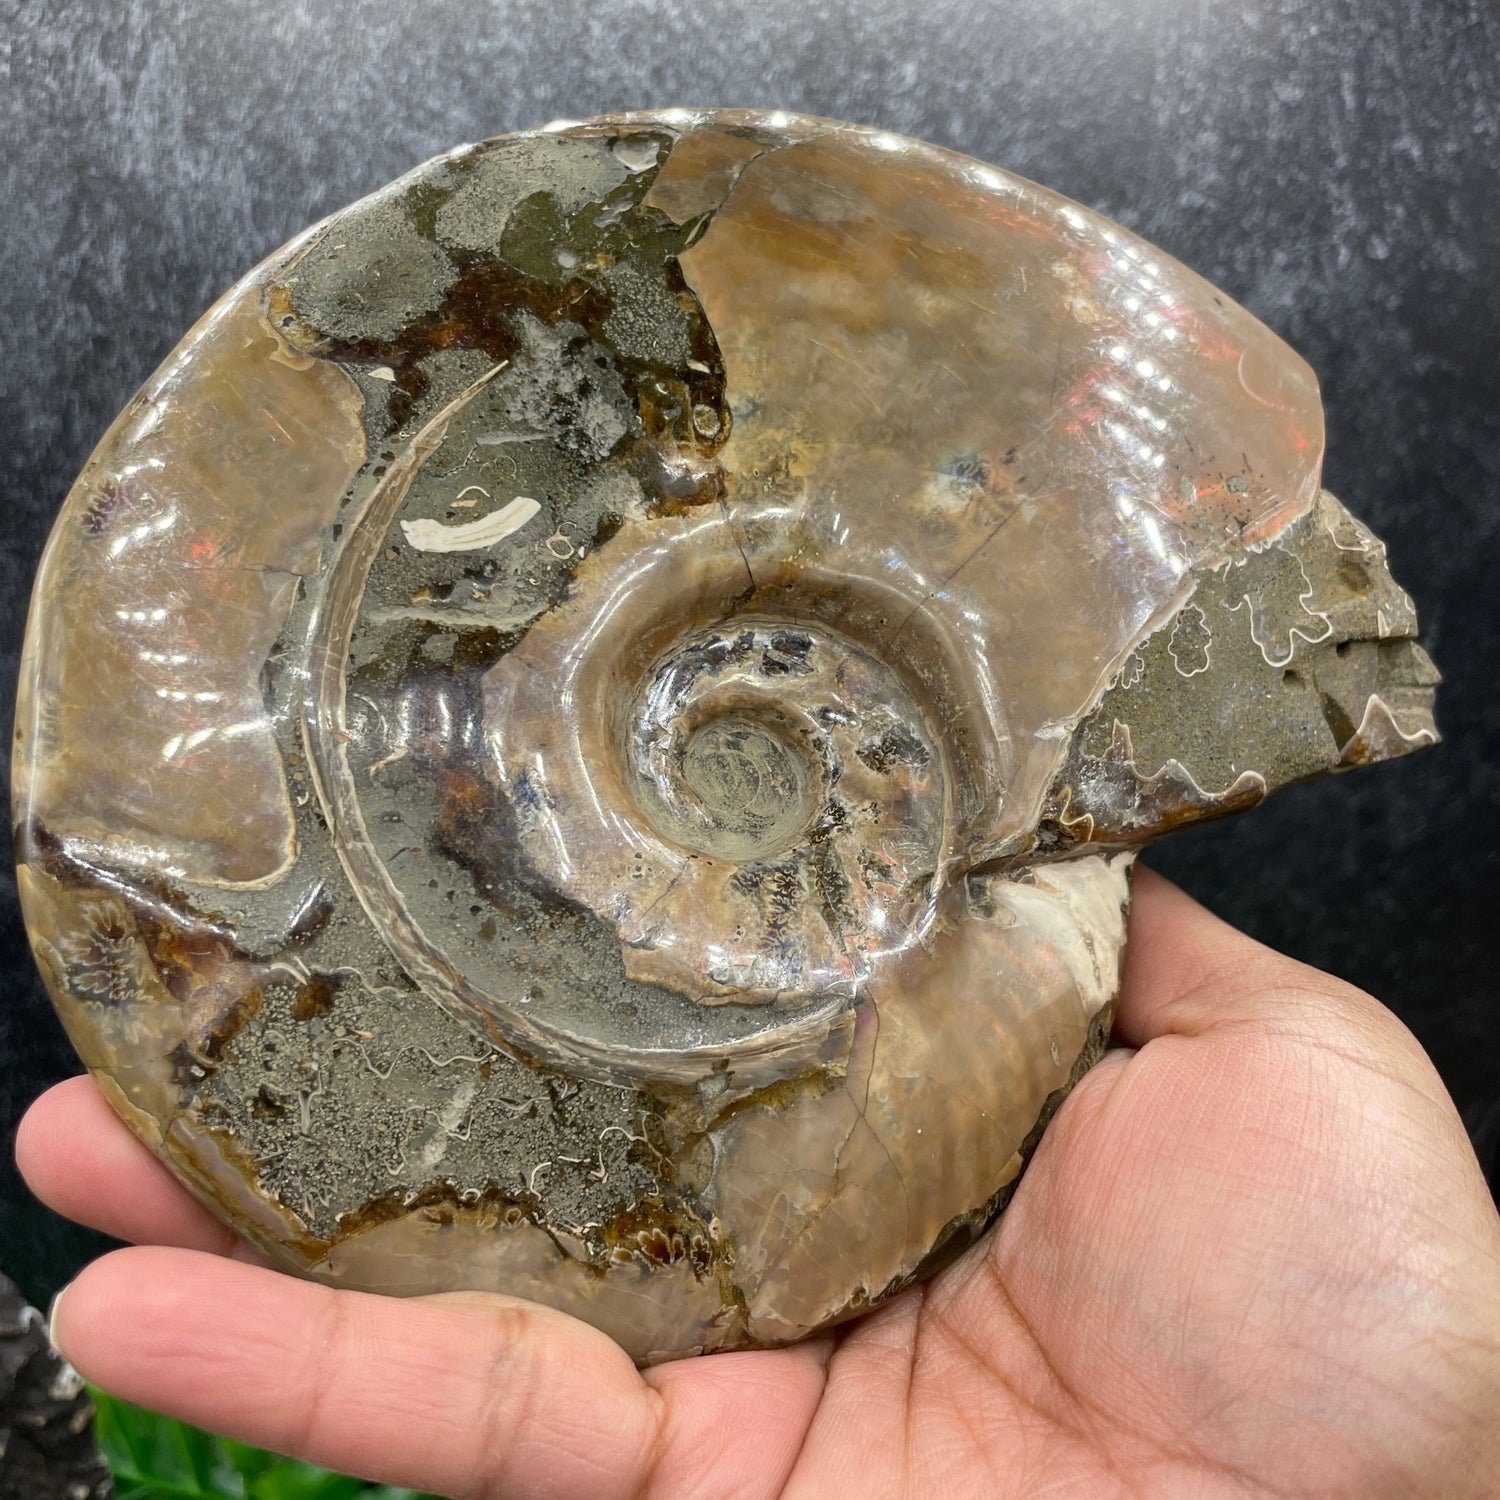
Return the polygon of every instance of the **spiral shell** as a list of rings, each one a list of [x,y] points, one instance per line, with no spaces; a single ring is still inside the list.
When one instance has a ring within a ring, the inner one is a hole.
[[[69,1034],[123,1116],[195,1193],[288,1271],[387,1293],[487,1288],[544,1300],[603,1326],[640,1360],[794,1339],[871,1306],[965,1247],[1002,1207],[1053,1108],[1103,1048],[1116,993],[1133,849],[1168,828],[1249,805],[1279,784],[1431,743],[1434,674],[1378,542],[1319,486],[1323,423],[1314,375],[1277,337],[1189,271],[1104,218],[999,170],[894,136],[788,115],[673,111],[552,127],[453,151],[309,231],[246,277],[205,316],[108,433],[66,502],[41,570],[26,649],[15,770],[21,889],[37,955]]]

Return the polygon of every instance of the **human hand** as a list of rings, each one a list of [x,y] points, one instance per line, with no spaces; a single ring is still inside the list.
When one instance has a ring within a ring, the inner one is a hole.
[[[1450,1098],[1409,1032],[1369,997],[1238,935],[1157,876],[1140,872],[1114,1050],[1083,1080],[1055,1118],[999,1227],[953,1267],[835,1335],[784,1350],[714,1355],[638,1372],[611,1340],[564,1315],[516,1299],[476,1294],[397,1300],[326,1289],[272,1272],[194,1201],[115,1117],[89,1079],[73,1079],[40,1098],[23,1122],[16,1153],[31,1187],[58,1211],[136,1243],[88,1266],[57,1305],[55,1338],[82,1374],[122,1396],[235,1437],[368,1477],[462,1497],[917,1496],[1494,1497],[1500,1488],[1500,1223]]]

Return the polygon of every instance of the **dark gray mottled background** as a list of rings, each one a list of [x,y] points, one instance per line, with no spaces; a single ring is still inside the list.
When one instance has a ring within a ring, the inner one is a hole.
[[[244,0],[0,3],[3,298],[0,602],[5,697],[13,682],[29,579],[55,508],[108,421],[213,296],[290,234],[451,144],[561,117],[670,104],[759,105],[842,117],[920,136],[1012,168],[1115,216],[1220,284],[1298,346],[1321,376],[1329,413],[1328,484],[1390,541],[1396,574],[1416,596],[1429,646],[1448,677],[1438,708],[1447,743],[1404,762],[1284,793],[1261,810],[1165,846],[1152,859],[1215,909],[1268,942],[1365,986],[1400,1011],[1438,1061],[1493,1176],[1500,1161],[1500,1061],[1492,955],[1498,943],[1497,772],[1500,510],[1500,5],[1458,0],[866,0],[564,0],[483,4],[452,0]],[[6,994],[0,1008],[0,1110],[7,1133],[30,1098],[74,1066],[31,967],[7,869],[0,915]],[[95,1243],[31,1204],[7,1166],[0,1188],[0,1262],[41,1301]]]

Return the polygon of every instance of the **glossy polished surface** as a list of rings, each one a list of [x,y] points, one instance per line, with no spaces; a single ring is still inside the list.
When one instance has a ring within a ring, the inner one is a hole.
[[[1319,486],[1323,417],[1312,371],[1242,308],[1119,227],[1021,179],[912,141],[802,117],[672,112],[539,131],[455,151],[310,231],[213,308],[104,440],[70,497],[43,566],[28,644],[16,793],[28,922],[69,1033],[127,1118],[201,1195],[290,1270],[398,1293],[481,1285],[544,1299],[599,1322],[641,1359],[794,1337],[865,1308],[961,1248],[1001,1206],[1051,1108],[1104,1045],[1123,943],[1129,852],[1152,834],[1255,802],[1280,783],[1429,744],[1433,674],[1379,544]]]

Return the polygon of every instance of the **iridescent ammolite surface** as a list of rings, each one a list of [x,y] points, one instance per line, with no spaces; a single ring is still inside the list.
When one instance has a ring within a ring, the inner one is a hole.
[[[1319,483],[1323,428],[1315,376],[1275,335],[1192,273],[1096,214],[999,170],[897,137],[785,115],[675,111],[568,125],[457,149],[309,231],[246,277],[201,320],[106,436],[65,504],[41,570],[27,644],[14,764],[21,889],[37,954],[70,1036],[124,1118],[200,1197],[289,1271],[392,1294],[481,1287],[548,1301],[604,1327],[640,1359],[792,1339],[870,1306],[963,1248],[1000,1211],[1053,1107],[1103,1047],[1119,976],[1133,850],[1159,832],[1252,804],[1280,784],[1429,744],[1434,674],[1378,542]]]

